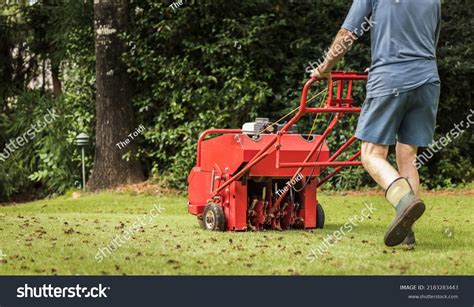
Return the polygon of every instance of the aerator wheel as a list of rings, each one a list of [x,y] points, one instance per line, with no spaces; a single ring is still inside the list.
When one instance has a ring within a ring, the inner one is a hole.
[[[224,231],[225,229],[225,216],[221,206],[217,204],[210,204],[205,207],[203,214],[203,219],[204,229],[210,230],[213,231]]]
[[[321,229],[324,227],[325,217],[324,209],[320,203],[318,203],[317,206],[316,210],[317,214],[316,219],[316,228]]]

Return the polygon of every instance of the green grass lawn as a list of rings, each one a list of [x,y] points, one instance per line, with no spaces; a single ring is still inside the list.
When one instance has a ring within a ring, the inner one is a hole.
[[[383,235],[394,213],[381,196],[335,196],[321,195],[320,200],[326,212],[326,224],[324,229],[305,231],[228,232],[224,233],[203,231],[199,227],[195,217],[187,213],[186,198],[169,195],[159,196],[134,195],[128,192],[116,193],[107,192],[98,194],[87,194],[78,199],[65,196],[54,199],[0,207],[0,274],[77,275],[134,275],[141,274],[162,275],[189,274],[223,275],[231,274],[246,275],[289,275],[293,274],[310,275],[329,275],[333,274],[350,275],[416,275],[420,274],[463,275],[474,275],[474,208],[471,195],[436,195],[426,196],[427,210],[415,228],[418,244],[413,250],[405,247],[388,248],[383,245]],[[347,222],[349,217],[360,213],[366,202],[374,205],[377,209],[370,218],[362,222],[315,261],[309,263],[307,256],[311,248],[317,248],[327,234],[331,234]],[[113,237],[120,234],[137,222],[137,218],[149,213],[157,203],[165,210],[153,219],[148,219],[136,234],[99,263],[96,258],[99,248],[108,245]],[[444,226],[449,229],[448,233],[443,233]]]

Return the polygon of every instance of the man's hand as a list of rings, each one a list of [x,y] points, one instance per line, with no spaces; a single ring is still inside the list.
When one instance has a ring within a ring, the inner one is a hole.
[[[319,66],[311,72],[311,76],[312,78],[325,79],[330,79],[330,71],[326,71],[320,66]]]

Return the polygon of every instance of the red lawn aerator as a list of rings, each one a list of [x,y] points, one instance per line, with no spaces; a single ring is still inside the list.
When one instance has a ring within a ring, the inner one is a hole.
[[[188,177],[188,211],[198,217],[198,221],[202,228],[210,230],[231,231],[274,229],[281,230],[293,228],[305,229],[314,228],[324,228],[324,210],[317,200],[317,188],[326,182],[345,167],[362,165],[357,159],[361,155],[359,150],[346,161],[335,161],[356,139],[354,135],[350,138],[331,155],[325,139],[345,113],[359,113],[361,108],[353,106],[352,90],[354,80],[367,80],[367,74],[359,72],[332,72],[326,93],[327,99],[322,107],[307,107],[307,97],[310,86],[318,79],[312,78],[304,85],[298,112],[285,124],[271,123],[267,119],[259,118],[254,122],[244,124],[242,129],[209,129],[200,135],[197,145],[197,161]],[[333,113],[334,115],[328,126],[321,135],[311,134],[298,134],[295,123],[306,113]],[[333,171],[320,179],[321,172],[329,167],[336,167]],[[209,134],[222,134],[213,138],[204,140]]]

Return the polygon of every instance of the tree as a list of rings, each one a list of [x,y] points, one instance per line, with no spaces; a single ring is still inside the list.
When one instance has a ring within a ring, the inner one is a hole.
[[[136,129],[132,106],[130,85],[125,65],[120,58],[126,47],[119,35],[126,31],[128,23],[128,0],[101,0],[94,3],[95,39],[96,67],[96,137],[95,160],[92,175],[88,183],[88,189],[95,190],[110,188],[122,184],[139,182],[144,180],[140,162],[135,158],[137,149],[136,140],[129,136]],[[121,142],[127,146],[115,146]],[[128,153],[128,158],[124,160],[123,156]]]

